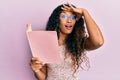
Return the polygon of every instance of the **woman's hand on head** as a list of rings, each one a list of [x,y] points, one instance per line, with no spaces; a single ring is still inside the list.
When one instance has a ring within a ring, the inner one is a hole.
[[[63,7],[61,8],[63,11],[67,11],[74,12],[77,16],[79,19],[82,15],[83,17],[83,13],[85,9],[83,8],[76,8],[71,5],[73,4],[68,3],[68,6],[67,6],[63,4]]]
[[[40,61],[38,57],[32,57],[30,64],[31,67],[34,72],[37,72],[41,70],[45,64],[41,61]]]

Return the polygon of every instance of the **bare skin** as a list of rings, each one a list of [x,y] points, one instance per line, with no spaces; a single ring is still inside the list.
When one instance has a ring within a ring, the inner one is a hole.
[[[36,57],[33,57],[31,60],[30,65],[32,69],[35,74],[36,78],[39,80],[45,80],[47,69],[47,68],[46,64],[45,64]]]
[[[76,8],[72,7],[72,5],[68,3],[69,5],[69,7],[64,5],[63,4],[62,10],[66,12],[64,13],[70,17],[72,14],[72,12],[76,13],[80,19],[81,16],[83,16],[86,24],[86,26],[89,36],[86,40],[85,43],[85,49],[88,50],[94,50],[98,48],[102,45],[103,45],[104,41],[102,34],[98,26],[92,18],[86,9],[80,8]],[[45,80],[47,72],[47,65],[39,60],[38,58],[34,57],[31,59],[30,65],[38,80]],[[72,25],[70,26],[74,27],[75,21],[70,19],[69,17],[67,20],[63,20],[61,17],[60,20],[61,24],[59,25],[60,27],[60,31],[61,29],[59,36],[60,34],[59,39],[58,41],[59,45],[63,45],[66,43],[64,42],[68,34],[70,34],[73,28],[69,29],[70,30],[65,29],[64,25]],[[28,26],[29,28],[29,25]]]
[[[98,26],[92,18],[86,9],[80,8],[75,8],[70,4],[68,3],[70,7],[64,5],[64,7],[62,9],[66,11],[69,11],[77,13],[78,17],[83,16],[84,16],[84,21],[85,19],[86,26],[89,36],[86,40],[85,45],[85,49],[89,50],[93,50],[99,48],[104,42],[104,40],[101,32]]]

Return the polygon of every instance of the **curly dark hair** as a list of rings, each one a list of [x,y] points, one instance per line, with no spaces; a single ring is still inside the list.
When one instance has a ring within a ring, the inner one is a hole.
[[[80,66],[83,70],[83,67],[81,65],[82,62],[86,62],[84,63],[89,64],[88,58],[86,56],[84,45],[86,38],[87,38],[85,34],[86,34],[84,24],[84,20],[82,17],[78,20],[77,20],[74,26],[74,28],[71,34],[69,34],[65,42],[66,47],[67,51],[71,54],[73,63],[74,63],[74,72],[76,72],[76,71]],[[46,26],[46,30],[52,31],[56,31],[58,36],[58,40],[59,38],[59,22],[60,24],[59,19],[60,14],[63,10],[60,8],[64,6],[63,5],[59,5],[58,7],[53,10],[53,12],[49,18],[48,22]],[[66,4],[64,5],[68,6],[70,5]],[[73,4],[72,6],[76,8]]]

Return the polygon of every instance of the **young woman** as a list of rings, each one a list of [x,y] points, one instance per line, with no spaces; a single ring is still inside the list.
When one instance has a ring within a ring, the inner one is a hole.
[[[53,30],[57,31],[59,47],[59,51],[62,63],[58,65],[59,64],[43,64],[37,57],[33,57],[31,60],[30,65],[35,75],[38,80],[80,80],[77,74],[79,74],[80,70],[85,68],[85,65],[88,69],[89,67],[89,62],[87,57],[86,56],[86,50],[94,50],[98,48],[103,45],[104,41],[102,34],[98,26],[92,18],[86,9],[82,8],[77,8],[71,4],[68,3],[68,4],[61,5],[56,8],[55,8],[53,12],[49,18],[46,28],[46,30],[50,30],[53,31]],[[86,36],[86,29],[88,33],[88,36]],[[85,22],[86,27],[84,27],[84,20]],[[54,58],[54,55],[53,56]]]

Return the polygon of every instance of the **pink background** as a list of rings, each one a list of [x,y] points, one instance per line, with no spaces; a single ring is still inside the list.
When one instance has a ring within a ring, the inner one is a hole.
[[[31,57],[30,49],[28,43],[25,31],[25,27],[27,23],[31,23],[33,27],[34,30],[37,30],[44,29],[48,18],[54,8],[58,5],[62,3],[66,3],[67,0],[4,0],[0,1],[0,80],[35,80],[35,78],[29,66],[29,62]],[[69,1],[71,2],[78,7],[83,7],[87,9],[90,13],[93,18],[95,19],[103,33],[105,40],[105,44],[100,48],[96,50],[89,52],[88,53],[89,58],[91,63],[91,67],[89,71],[82,71],[80,75],[81,79],[82,80],[120,80],[120,50],[119,52],[120,46],[119,48],[120,42],[120,26],[119,28],[120,22],[120,5],[119,7],[120,1],[118,0],[73,0]]]

